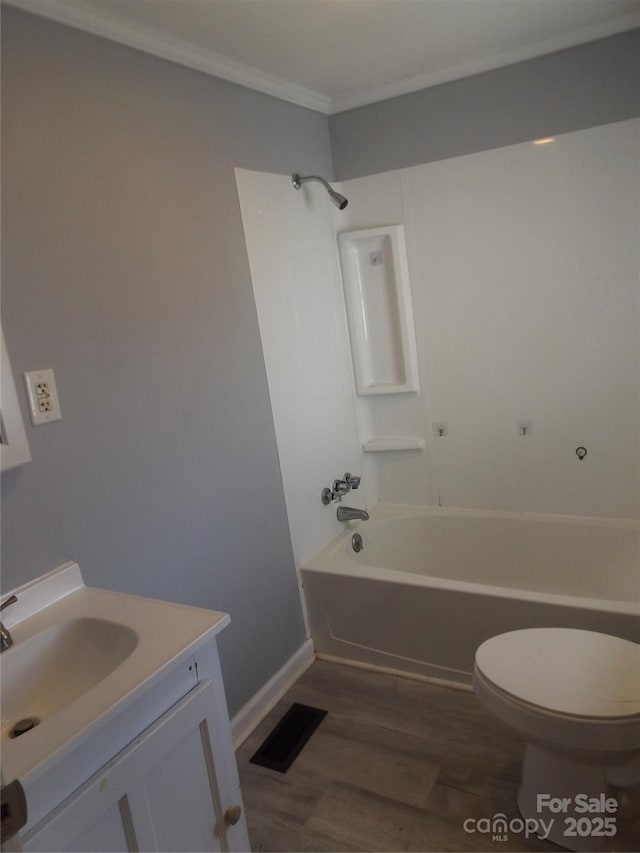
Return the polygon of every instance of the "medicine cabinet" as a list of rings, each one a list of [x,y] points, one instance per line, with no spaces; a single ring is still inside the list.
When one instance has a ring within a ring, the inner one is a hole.
[[[0,448],[1,470],[4,471],[29,462],[31,458],[23,421],[3,332],[0,329],[1,341],[0,434]]]

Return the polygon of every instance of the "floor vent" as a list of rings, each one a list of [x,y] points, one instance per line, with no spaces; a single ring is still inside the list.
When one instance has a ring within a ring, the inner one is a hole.
[[[282,773],[286,772],[308,741],[315,730],[326,715],[327,711],[298,703],[294,703],[268,736],[250,760],[251,762]]]

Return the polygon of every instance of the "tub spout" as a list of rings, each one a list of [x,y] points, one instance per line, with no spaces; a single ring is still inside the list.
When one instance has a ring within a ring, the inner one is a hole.
[[[355,508],[343,506],[337,508],[337,517],[338,521],[343,522],[354,520],[361,520],[365,521],[369,519],[368,511]]]

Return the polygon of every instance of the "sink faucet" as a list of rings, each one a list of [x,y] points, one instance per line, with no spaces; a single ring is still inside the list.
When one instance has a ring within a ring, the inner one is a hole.
[[[8,629],[7,630],[0,621],[0,652],[6,650],[13,644],[13,640]],[[15,603],[19,599],[14,595],[12,595],[0,604],[0,611],[4,610],[8,606]]]
[[[337,510],[337,517],[338,521],[343,522],[354,520],[361,520],[365,521],[369,519],[368,511],[350,507],[339,506]]]

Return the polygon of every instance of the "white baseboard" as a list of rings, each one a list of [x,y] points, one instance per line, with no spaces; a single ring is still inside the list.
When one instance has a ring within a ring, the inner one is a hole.
[[[314,646],[312,639],[307,639],[295,653],[237,713],[231,720],[231,725],[234,748],[238,748],[293,684],[315,660]]]

